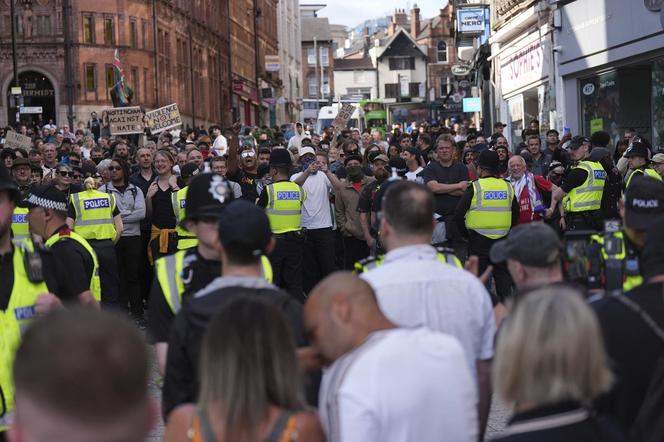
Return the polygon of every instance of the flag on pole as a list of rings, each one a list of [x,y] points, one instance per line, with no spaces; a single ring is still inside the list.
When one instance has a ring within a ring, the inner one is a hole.
[[[114,68],[114,76],[115,84],[111,90],[111,94],[115,107],[123,107],[129,105],[133,96],[133,92],[129,87],[126,82],[124,71],[122,67],[119,55],[119,50],[115,49],[113,64]]]

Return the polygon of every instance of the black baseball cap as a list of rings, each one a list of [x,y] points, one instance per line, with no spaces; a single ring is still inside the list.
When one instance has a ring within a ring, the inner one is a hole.
[[[625,158],[637,157],[641,157],[647,159],[649,158],[649,153],[650,153],[649,149],[646,144],[639,142],[633,142],[629,147],[625,153]]]
[[[194,177],[188,187],[185,203],[185,217],[183,221],[203,217],[219,217],[228,203],[233,200],[234,196],[232,189],[226,179],[216,174],[208,173],[204,173]]]
[[[389,170],[396,169],[397,174],[402,177],[406,174],[408,170],[407,167],[406,163],[404,159],[400,157],[392,157],[389,161],[388,166]]]
[[[361,156],[356,154],[349,154],[351,155],[347,155],[344,159],[344,166],[350,161],[354,160],[360,162],[360,164],[361,164],[363,160]]]
[[[181,169],[180,170],[180,176],[184,179],[189,178],[199,173],[199,169],[197,165],[193,163],[188,163],[184,165],[183,165]]]
[[[507,126],[507,125],[503,123],[498,121],[499,122],[494,123],[493,127],[495,128],[499,128],[499,127],[503,128]]]
[[[236,252],[257,257],[265,253],[272,236],[269,220],[264,210],[245,200],[236,200],[227,205],[227,206],[220,216],[218,225],[220,242],[223,246]]]
[[[62,212],[66,212],[68,203],[67,196],[53,185],[41,185],[32,187],[26,197],[22,202],[22,207],[33,208],[39,207],[56,210]]]
[[[477,159],[477,165],[482,168],[493,172],[498,171],[500,166],[500,162],[497,152],[493,151],[487,149],[480,152],[480,153]]]
[[[490,251],[490,258],[492,262],[497,263],[506,261],[508,259],[513,259],[527,266],[543,268],[552,265],[561,259],[562,244],[556,232],[548,225],[542,222],[532,222],[519,225],[512,229],[505,239],[494,244]]]
[[[648,176],[634,176],[624,195],[625,215],[625,224],[632,229],[647,229],[652,225],[659,215],[664,214],[664,183]]]

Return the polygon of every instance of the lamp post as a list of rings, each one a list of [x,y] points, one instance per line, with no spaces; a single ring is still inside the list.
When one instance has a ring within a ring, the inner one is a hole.
[[[9,0],[10,5],[11,27],[12,60],[13,66],[13,71],[12,94],[16,110],[16,116],[15,121],[17,130],[20,119],[20,97],[21,93],[18,78],[17,57],[16,36],[17,18],[15,8],[15,0]],[[18,88],[19,93],[15,95],[16,89],[13,88]]]

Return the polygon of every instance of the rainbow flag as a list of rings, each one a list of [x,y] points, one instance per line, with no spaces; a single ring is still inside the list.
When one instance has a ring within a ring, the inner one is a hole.
[[[119,55],[119,50],[115,49],[113,64],[114,68],[114,77],[116,82],[112,89],[116,93],[114,94],[117,98],[117,103],[113,103],[117,107],[121,107],[129,105],[133,96],[133,91],[129,87],[126,82],[124,71],[122,67]]]

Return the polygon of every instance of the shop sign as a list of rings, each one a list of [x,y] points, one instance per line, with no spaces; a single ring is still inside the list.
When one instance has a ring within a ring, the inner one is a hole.
[[[256,89],[246,84],[240,80],[233,80],[233,92],[238,95],[249,99],[255,101],[253,102],[258,102],[258,93]]]
[[[265,70],[268,72],[277,72],[281,69],[280,59],[278,55],[265,55]]]
[[[463,77],[467,76],[470,72],[471,70],[471,66],[466,64],[456,64],[451,66],[451,72],[454,76]]]
[[[548,76],[549,66],[549,58],[545,53],[543,43],[537,38],[526,43],[515,51],[508,55],[502,60],[501,67],[501,79],[502,93],[506,94],[540,80]]]
[[[485,8],[460,8],[457,12],[457,29],[460,34],[475,34],[473,35],[482,34],[485,30],[486,23],[485,14]]]
[[[481,106],[482,106],[480,97],[471,97],[469,98],[463,98],[463,112],[481,112]]]
[[[177,104],[174,103],[145,113],[147,124],[153,134],[156,134],[175,127],[182,125],[182,121]]]
[[[139,106],[135,106],[133,107],[112,108],[105,111],[105,112],[110,128],[111,135],[118,135],[142,133],[144,129],[143,122],[143,117],[144,115]]]

